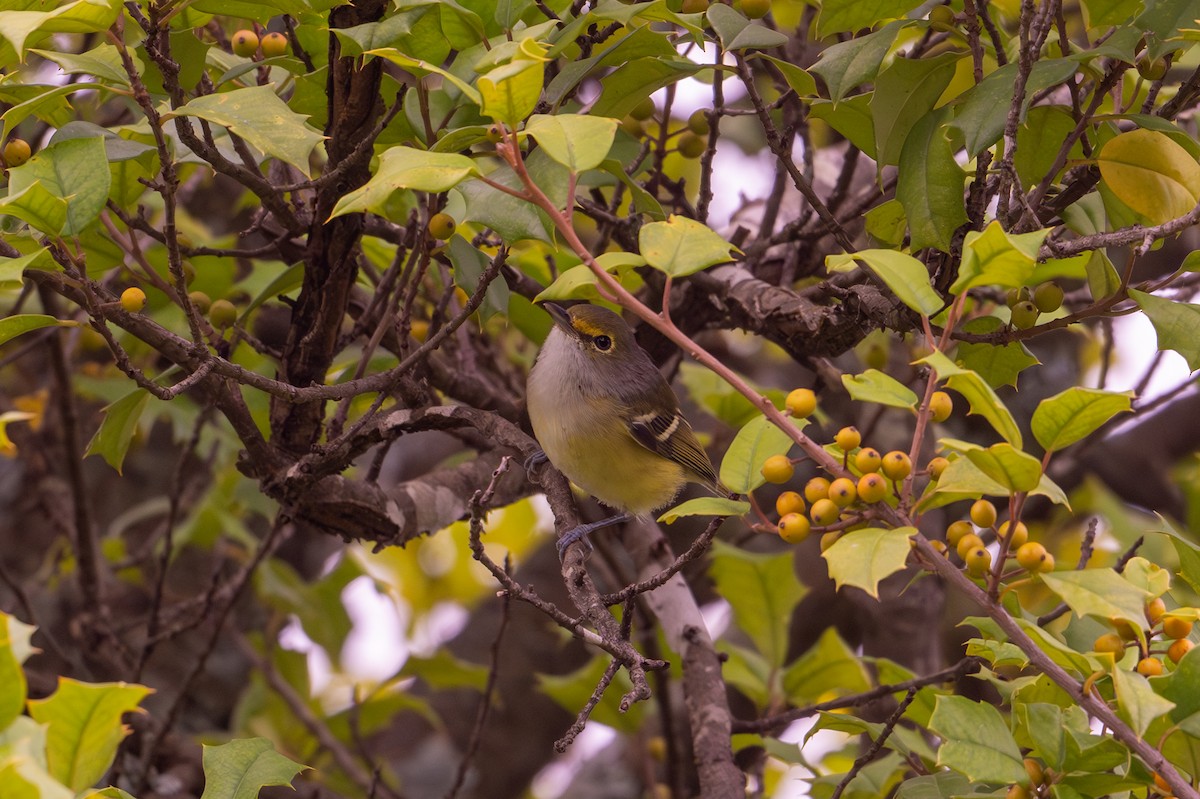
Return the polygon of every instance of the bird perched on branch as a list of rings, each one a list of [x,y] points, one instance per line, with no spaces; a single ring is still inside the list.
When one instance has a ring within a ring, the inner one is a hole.
[[[600,306],[581,304],[567,308],[548,302],[543,304],[555,323],[529,375],[527,385],[528,408],[533,429],[547,459],[570,480],[619,514],[569,531],[556,542],[561,558],[567,547],[597,529],[666,507],[689,481],[703,484],[725,497],[730,493],[720,484],[712,464],[680,410],[676,395],[644,350],[637,344],[632,330],[618,314]]]

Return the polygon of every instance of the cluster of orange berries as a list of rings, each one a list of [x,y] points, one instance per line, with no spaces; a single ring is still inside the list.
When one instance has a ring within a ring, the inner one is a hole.
[[[1128,646],[1135,645],[1139,647],[1141,656],[1136,667],[1138,672],[1147,677],[1161,675],[1164,671],[1163,660],[1155,654],[1164,654],[1176,665],[1195,645],[1189,638],[1195,622],[1181,616],[1167,614],[1165,602],[1160,596],[1145,604],[1145,616],[1149,626],[1145,632],[1146,646],[1142,647],[1137,630],[1127,621],[1119,619],[1111,621],[1117,632],[1103,634],[1094,641],[1093,650],[1099,653],[1110,653],[1120,660]],[[1172,641],[1167,648],[1156,653],[1150,647],[1151,640],[1160,633],[1163,639]]]
[[[807,482],[802,493],[786,490],[776,499],[776,510],[780,518],[777,528],[779,535],[789,543],[798,543],[808,538],[814,527],[823,528],[843,522],[854,523],[853,505],[862,509],[885,500],[913,471],[913,464],[907,453],[895,449],[884,454],[871,447],[862,447],[862,436],[855,427],[844,427],[835,434],[834,442],[842,453],[844,466],[859,477],[841,477],[831,480],[824,477],[814,477]],[[765,460],[760,471],[766,481],[776,484],[786,483],[794,477],[795,465],[787,455],[775,455]],[[795,418],[806,418],[816,410],[816,396],[810,389],[795,389],[786,399],[786,411]],[[931,403],[931,414],[937,422],[948,418],[953,409],[950,397],[942,392],[936,392]],[[821,543],[823,551],[841,535],[844,529],[826,531]],[[930,468],[945,469],[945,459],[935,459],[943,462],[940,466],[931,461]]]
[[[970,508],[969,520],[958,520],[949,525],[946,532],[946,543],[935,540],[930,543],[945,555],[951,548],[957,553],[971,576],[979,578],[984,576],[992,569],[993,557],[976,528],[985,533],[994,529],[997,538],[1005,543],[1004,550],[1022,568],[1030,573],[1049,572],[1055,568],[1055,558],[1042,544],[1028,540],[1028,530],[1025,524],[1019,521],[1014,525],[1008,521],[996,526],[998,514],[994,504],[987,500],[979,499]]]

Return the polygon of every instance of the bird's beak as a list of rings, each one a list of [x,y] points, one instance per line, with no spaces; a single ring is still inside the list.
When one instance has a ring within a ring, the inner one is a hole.
[[[572,324],[570,315],[564,307],[554,302],[542,302],[541,305],[551,317],[554,323],[565,332],[574,337],[578,338],[578,333]]]

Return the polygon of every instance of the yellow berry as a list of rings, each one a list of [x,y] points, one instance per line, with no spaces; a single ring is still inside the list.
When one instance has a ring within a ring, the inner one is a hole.
[[[973,523],[980,528],[991,528],[997,519],[997,512],[995,507],[990,501],[983,499],[979,499],[973,504],[970,510],[970,516]]]
[[[1137,665],[1137,669],[1138,673],[1146,677],[1158,676],[1164,673],[1164,667],[1162,661],[1155,657],[1147,657],[1140,660]]]
[[[835,502],[827,498],[816,500],[811,506],[809,513],[811,520],[816,524],[820,526],[826,526],[834,523],[838,520],[840,513],[840,508]]]
[[[650,97],[646,97],[629,113],[630,117],[639,121],[643,121],[651,118],[656,113],[656,105]]]
[[[886,476],[893,480],[901,480],[907,477],[912,472],[912,465],[911,461],[906,453],[899,451],[892,451],[883,456],[882,470]]]
[[[786,408],[793,417],[800,418],[806,418],[814,412],[817,404],[815,393],[811,389],[799,388],[788,393],[786,400]]]
[[[485,136],[490,143],[497,143],[503,140],[504,136],[504,127],[499,123],[493,123],[486,128]]]
[[[882,463],[882,457],[878,451],[870,447],[866,447],[859,450],[854,457],[854,466],[862,473],[878,472],[881,467]]]
[[[200,314],[207,314],[212,304],[212,300],[206,293],[199,291],[193,291],[187,294],[192,304]]]
[[[1167,638],[1176,639],[1182,639],[1189,636],[1193,627],[1193,621],[1176,616],[1166,616],[1163,621],[1163,633]]]
[[[645,135],[645,127],[642,121],[634,118],[631,116],[625,118],[621,124],[621,128],[632,137],[636,138],[640,138]]]
[[[1014,550],[1019,548],[1025,544],[1028,539],[1028,527],[1022,522],[1018,522],[1013,529],[1009,546],[1010,550]],[[1011,523],[1007,521],[1000,525],[998,532],[1001,538],[1008,537]]]
[[[949,545],[956,548],[959,541],[965,536],[969,534],[975,534],[974,526],[969,522],[964,520],[960,520],[952,523],[948,526],[946,533],[946,538]]]
[[[953,9],[945,5],[937,5],[929,11],[929,20],[936,25],[946,27],[953,26],[957,20]]]
[[[861,445],[861,434],[854,426],[842,427],[835,435],[834,438],[835,442],[842,451],[848,453]]]
[[[855,481],[849,478],[838,478],[831,483],[828,495],[829,499],[841,508],[847,507],[854,502],[857,497],[857,491]]]
[[[1044,772],[1042,766],[1037,760],[1030,758],[1025,758],[1023,762],[1024,767],[1032,785],[1037,786],[1042,784],[1044,780]]]
[[[887,494],[887,484],[884,478],[875,472],[862,475],[857,484],[857,493],[860,500],[868,504],[874,504],[884,499]]]
[[[232,50],[237,55],[245,57],[250,57],[254,55],[259,47],[260,41],[256,32],[252,30],[244,29],[236,32],[231,39]]]
[[[936,391],[931,396],[929,405],[931,418],[936,422],[943,422],[951,416],[953,409],[953,402],[950,396],[946,393],[942,391]]]
[[[821,552],[824,552],[838,540],[842,536],[842,531],[832,531],[822,535],[820,542],[820,548]]]
[[[800,513],[789,513],[781,518],[778,527],[778,531],[781,538],[789,544],[798,544],[807,539],[811,531],[810,521]]]
[[[1146,603],[1144,607],[1144,612],[1147,620],[1152,626],[1158,623],[1166,611],[1166,606],[1164,601],[1160,596]]]
[[[955,547],[956,551],[960,558],[965,561],[967,557],[967,553],[976,548],[981,547],[983,543],[981,538],[973,533],[962,535]]]
[[[1119,656],[1124,652],[1126,644],[1119,636],[1113,633],[1105,633],[1096,638],[1093,644],[1092,650],[1099,653],[1110,653]]]
[[[224,329],[232,326],[236,322],[237,314],[237,309],[230,301],[223,299],[218,299],[211,304],[208,314],[210,322],[218,329]]]
[[[969,551],[965,559],[965,563],[969,574],[974,577],[981,577],[987,574],[990,569],[992,561],[991,552],[982,546],[977,546]]]
[[[1030,799],[1030,795],[1027,789],[1023,786],[1019,784],[1014,784],[1010,786],[1005,795],[1005,799]]]
[[[1144,56],[1136,61],[1136,66],[1139,74],[1143,79],[1153,81],[1161,80],[1166,74],[1168,69],[1166,60],[1162,58],[1152,59]]]
[[[1056,566],[1055,556],[1051,553],[1048,552],[1044,558],[1038,571],[1042,573],[1053,572]]]
[[[681,156],[688,159],[692,159],[699,158],[705,151],[708,145],[706,139],[690,131],[685,131],[680,137],[678,143],[678,150]]]
[[[1006,305],[1011,308],[1023,301],[1031,301],[1032,297],[1032,293],[1029,287],[1011,288],[1006,294]]]
[[[943,556],[947,556],[948,550],[946,543],[940,540],[934,539],[929,542],[932,548],[939,554]]]
[[[708,117],[708,109],[701,108],[693,112],[689,117],[687,121],[687,126],[689,130],[699,136],[707,136],[710,131],[710,125]]]
[[[120,303],[124,310],[130,313],[138,313],[144,308],[146,301],[146,294],[141,288],[135,287],[129,287],[122,292],[120,299]]]
[[[804,495],[808,502],[813,503],[821,499],[827,499],[831,482],[827,478],[821,477],[814,477],[807,482],[804,488]]]
[[[3,156],[6,166],[10,168],[20,166],[27,162],[30,158],[32,153],[31,148],[27,141],[19,138],[11,138],[5,145],[3,149]]]
[[[766,459],[761,468],[761,474],[767,482],[778,484],[784,483],[791,479],[794,473],[794,467],[787,455],[775,455]]]
[[[1027,542],[1019,547],[1016,551],[1016,558],[1019,565],[1026,570],[1033,572],[1039,571],[1042,564],[1045,558],[1048,553],[1042,544],[1035,542]]]
[[[1033,294],[1032,301],[1041,313],[1050,313],[1061,308],[1064,297],[1063,289],[1053,282],[1049,282],[1039,285]]]
[[[776,500],[775,506],[777,514],[781,517],[785,516],[791,513],[803,513],[806,509],[806,504],[804,498],[798,493],[794,491],[785,491],[778,496]]]
[[[928,462],[927,467],[929,473],[932,480],[937,481],[941,476],[949,465],[949,460],[940,456],[932,459]]]
[[[273,57],[285,55],[288,50],[288,41],[287,36],[279,32],[271,32],[264,35],[261,40],[261,46],[264,57]]]
[[[450,215],[444,212],[440,212],[430,217],[427,227],[429,234],[434,238],[440,240],[448,240],[454,233],[456,226],[456,220]]]
[[[759,19],[765,16],[771,10],[771,0],[742,0],[741,11],[748,19]]]
[[[1011,310],[1011,323],[1014,328],[1019,329],[1026,329],[1031,328],[1036,325],[1039,314],[1037,307],[1029,300],[1023,300],[1014,305]]]
[[[1182,638],[1173,642],[1168,649],[1167,654],[1173,663],[1178,664],[1182,658],[1195,646],[1190,639]]]

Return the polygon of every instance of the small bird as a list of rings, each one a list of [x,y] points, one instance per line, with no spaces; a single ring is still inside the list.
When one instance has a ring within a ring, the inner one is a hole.
[[[658,369],[636,341],[632,330],[618,314],[600,306],[581,304],[567,308],[550,302],[542,303],[555,322],[527,379],[527,399],[532,428],[547,458],[568,479],[620,514],[570,530],[556,542],[561,557],[568,546],[596,529],[662,508],[672,501],[687,482],[702,483],[725,497],[730,494],[720,483],[711,462],[679,408],[678,399]]]

